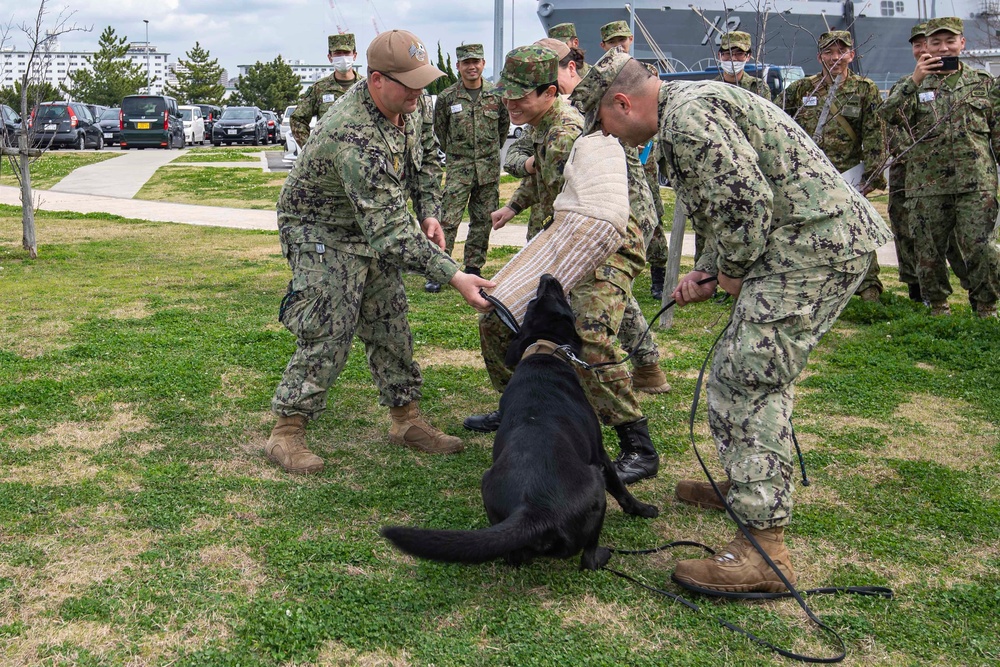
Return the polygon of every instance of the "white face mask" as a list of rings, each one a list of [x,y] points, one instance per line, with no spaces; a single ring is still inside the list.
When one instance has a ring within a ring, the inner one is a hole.
[[[736,75],[742,72],[746,63],[743,61],[720,61],[721,70],[726,73],[732,75]]]
[[[334,56],[332,59],[332,63],[337,72],[344,74],[352,70],[354,62],[354,58],[351,56]]]

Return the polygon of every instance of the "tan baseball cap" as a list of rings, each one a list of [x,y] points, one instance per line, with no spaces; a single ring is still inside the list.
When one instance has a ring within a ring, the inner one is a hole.
[[[369,68],[391,76],[406,86],[413,89],[421,89],[445,74],[430,64],[428,53],[422,42],[412,33],[402,30],[391,30],[379,34],[370,44],[367,50],[367,63]]]
[[[555,38],[543,38],[535,42],[535,44],[547,47],[555,51],[560,61],[568,55],[570,54],[570,47],[564,42]]]

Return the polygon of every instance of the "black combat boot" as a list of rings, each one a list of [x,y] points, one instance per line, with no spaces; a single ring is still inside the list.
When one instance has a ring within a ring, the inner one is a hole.
[[[614,462],[617,474],[624,484],[629,485],[646,478],[654,478],[658,472],[659,458],[654,446],[650,438],[647,419],[644,417],[636,421],[613,427],[618,434],[621,452]]]
[[[923,299],[920,286],[919,284],[908,284],[908,298],[912,301],[919,303],[923,303]]]
[[[479,267],[473,267],[467,266],[464,270],[465,273],[482,277],[481,270]]]
[[[464,420],[463,424],[466,429],[484,433],[489,433],[497,431],[500,425],[501,415],[499,409],[486,414],[472,415]]]
[[[650,267],[651,287],[651,296],[658,300],[662,300],[665,276],[665,268],[652,266]]]

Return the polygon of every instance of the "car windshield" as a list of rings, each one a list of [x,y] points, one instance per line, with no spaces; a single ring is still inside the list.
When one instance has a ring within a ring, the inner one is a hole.
[[[193,121],[193,109],[185,109],[180,109],[184,121]]]
[[[37,118],[41,120],[60,120],[65,118],[68,116],[66,107],[62,105],[47,105],[39,107],[37,114]]]
[[[164,99],[159,97],[126,97],[123,101],[122,110],[125,115],[130,116],[152,117],[162,115],[166,109],[166,104]]]
[[[293,105],[294,106],[288,106],[285,110],[282,116],[283,119],[289,119],[291,115],[296,109],[297,107]]]
[[[111,108],[103,111],[100,116],[99,120],[119,120],[119,109],[115,108]]]
[[[242,108],[232,107],[226,109],[221,117],[222,120],[241,119],[255,119],[255,114],[253,108]]]

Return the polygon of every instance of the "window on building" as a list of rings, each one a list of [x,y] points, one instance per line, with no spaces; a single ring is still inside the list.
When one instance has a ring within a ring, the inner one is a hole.
[[[881,0],[880,7],[882,16],[894,16],[895,12],[895,4],[894,0]]]

